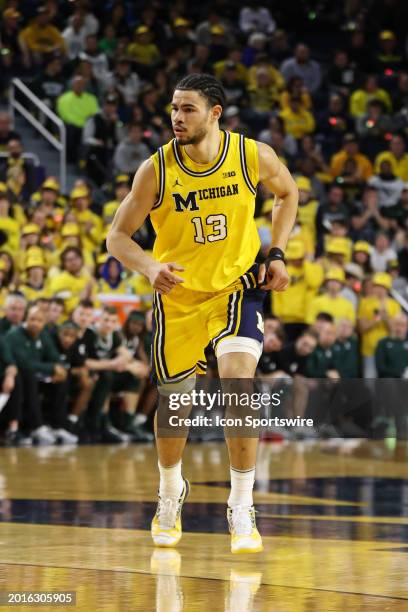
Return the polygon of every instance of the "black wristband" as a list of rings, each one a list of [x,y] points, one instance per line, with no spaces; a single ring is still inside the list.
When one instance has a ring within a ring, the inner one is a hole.
[[[272,247],[274,248],[271,248],[266,259],[265,263],[270,263],[271,261],[280,260],[284,262],[285,262],[284,253],[281,249],[277,247]]]

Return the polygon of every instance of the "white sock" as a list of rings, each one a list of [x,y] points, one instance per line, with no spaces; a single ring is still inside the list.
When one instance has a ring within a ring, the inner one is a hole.
[[[147,415],[140,413],[136,413],[134,418],[133,423],[136,425],[142,425],[146,423],[147,419]]]
[[[181,460],[176,464],[169,467],[165,467],[161,466],[159,461],[158,465],[160,473],[160,477],[159,494],[161,498],[176,498],[178,499],[182,492],[184,484],[181,471],[182,464]]]
[[[230,468],[231,482],[231,490],[228,501],[228,507],[239,506],[253,506],[253,497],[252,493],[255,479],[255,467],[248,470],[238,470],[232,467]]]
[[[69,414],[67,418],[68,418],[69,421],[73,423],[77,423],[79,418],[78,415],[73,414]]]

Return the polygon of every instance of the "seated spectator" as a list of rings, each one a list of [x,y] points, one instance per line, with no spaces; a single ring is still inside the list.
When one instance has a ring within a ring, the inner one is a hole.
[[[298,146],[295,138],[290,134],[286,133],[285,124],[281,117],[277,116],[272,116],[269,120],[269,126],[258,134],[257,139],[271,146],[274,146],[277,132],[283,141],[283,157],[291,159],[296,155]]]
[[[65,43],[69,60],[76,60],[85,48],[86,37],[89,33],[89,32],[85,24],[84,15],[82,12],[76,11],[72,16],[70,20],[70,24],[66,27],[62,33]]]
[[[91,206],[91,195],[87,187],[76,187],[71,192],[71,209],[70,213],[72,217],[72,221],[78,224],[80,231],[81,241],[85,251],[94,252],[98,249],[102,239],[102,221],[100,216],[92,211]]]
[[[115,94],[108,94],[105,97],[102,109],[86,120],[82,135],[82,140],[84,148],[84,158],[86,162],[86,167],[87,175],[97,184],[102,184],[107,178],[107,172],[114,153],[115,148],[120,139],[122,125],[117,115],[118,99]]]
[[[193,52],[195,37],[193,32],[191,29],[191,23],[183,17],[177,17],[171,25],[171,36],[168,42],[169,47],[180,50],[183,61],[187,61],[192,56]],[[211,33],[212,33],[210,47],[214,40],[213,38],[214,32],[222,37],[224,34],[224,28],[221,26],[213,26]]]
[[[390,161],[385,159],[380,163],[379,172],[370,178],[368,183],[378,191],[378,205],[380,208],[381,213],[383,213],[383,208],[388,208],[394,206],[399,202],[405,183],[400,178],[396,177],[392,170],[392,165]]]
[[[0,335],[4,335],[8,330],[15,326],[19,326],[24,320],[27,302],[24,296],[19,293],[9,293],[5,300],[3,307],[4,316],[0,320]]]
[[[349,263],[351,259],[353,247],[353,241],[348,237],[349,233],[349,222],[347,218],[338,217],[340,218],[333,218],[328,224],[329,228],[329,232],[324,234],[324,252],[329,254],[336,250],[345,256],[344,263]]]
[[[378,86],[377,76],[373,75],[370,75],[366,77],[363,87],[354,91],[351,95],[349,109],[352,116],[356,119],[365,115],[368,110],[368,104],[372,99],[380,100],[384,105],[385,110],[389,113],[392,109],[392,103],[388,92]]]
[[[81,300],[90,299],[96,295],[96,286],[95,279],[91,277],[87,271],[83,269],[83,256],[80,250],[75,247],[68,247],[61,253],[61,272],[55,275],[50,281],[49,290],[51,295],[63,299],[66,314],[70,314]]]
[[[22,397],[21,382],[18,376],[18,372],[14,358],[4,337],[0,335],[0,389],[2,394],[5,394],[5,403],[0,411],[0,426],[4,433],[4,446],[23,446],[31,444],[31,440],[26,439],[20,430],[20,426],[22,418]]]
[[[25,281],[19,286],[19,290],[24,296],[28,302],[33,302],[39,298],[44,297],[48,297],[46,270],[44,257],[38,254],[29,254],[26,261],[25,277]]]
[[[362,268],[365,275],[368,275],[372,273],[371,260],[371,256],[372,246],[367,241],[359,240],[354,243],[354,246],[352,260],[353,263],[357,263]]]
[[[6,341],[18,368],[22,383],[24,424],[30,432],[33,441],[42,444],[51,444],[56,442],[72,444],[77,443],[77,437],[69,433],[66,429],[67,376],[65,368],[61,364],[58,355],[48,334],[44,329],[45,323],[45,317],[39,306],[33,306],[28,310],[26,324],[15,327],[6,334]],[[43,424],[48,421],[50,427]]]
[[[404,300],[408,302],[408,280],[401,275],[401,267],[397,259],[387,261],[387,265],[386,272],[391,276],[392,280],[392,285],[393,295],[398,294]]]
[[[272,81],[267,68],[263,67],[258,67],[256,74],[256,84],[248,86],[249,104],[249,108],[245,110],[244,119],[250,124],[253,129],[258,130],[267,124],[273,108],[278,100],[278,92],[275,85]]]
[[[96,114],[99,110],[97,98],[93,95],[85,92],[86,82],[84,78],[80,76],[75,76],[72,82],[72,90],[68,90],[57,99],[57,112],[66,125],[67,133],[67,147],[68,161],[74,163],[78,161],[78,154],[82,139],[82,132],[88,118]]]
[[[319,205],[316,216],[316,229],[318,237],[318,253],[321,254],[324,244],[324,235],[330,233],[333,222],[338,221],[346,223],[348,222],[350,213],[344,198],[344,191],[340,185],[334,183],[330,185],[327,196],[327,200]]]
[[[213,68],[214,74],[217,78],[221,80],[226,69],[227,64],[231,62],[235,64],[237,73],[238,73],[240,79],[246,83],[247,83],[248,79],[248,70],[242,62],[241,53],[241,49],[238,47],[232,47],[229,51],[227,56],[224,60],[214,63]]]
[[[289,342],[295,340],[300,333],[303,332],[306,326],[306,316],[309,303],[315,296],[323,280],[323,268],[317,263],[309,261],[305,259],[305,249],[303,243],[295,239],[291,239],[288,243],[285,255],[290,282],[289,286],[285,292],[272,292],[272,312],[283,322],[285,334]]]
[[[117,32],[113,24],[109,23],[105,25],[102,38],[98,42],[98,47],[100,51],[104,53],[109,60],[113,59],[119,43]]]
[[[386,160],[390,162],[391,164],[393,174],[395,175],[403,181],[408,182],[408,153],[406,153],[405,139],[399,134],[394,134],[389,145],[389,151],[384,151],[378,154],[375,160],[375,172],[378,174],[380,170],[380,163]]]
[[[258,3],[250,3],[250,5],[245,6],[240,9],[239,18],[239,27],[242,32],[246,34],[252,32],[262,32],[266,34],[272,34],[276,28],[276,23],[271,14],[269,8],[266,6],[259,6]]]
[[[364,190],[361,201],[356,201],[351,210],[351,219],[352,235],[354,240],[373,242],[376,232],[380,229],[388,229],[389,225],[388,219],[379,211],[379,200],[377,190],[372,185],[368,184]]]
[[[394,260],[398,257],[395,251],[390,245],[390,240],[388,234],[384,231],[379,231],[375,237],[374,247],[371,252],[371,265],[374,272],[385,272],[387,267],[387,261]]]
[[[142,163],[150,156],[150,150],[143,141],[143,129],[141,125],[133,123],[129,125],[127,135],[127,137],[118,144],[114,153],[114,161],[115,171],[120,174],[134,174]]]
[[[26,194],[30,196],[37,186],[36,170],[31,159],[26,158],[22,142],[20,138],[11,138],[7,144],[7,150],[8,156],[2,160],[0,167],[0,176],[4,182],[8,182],[8,173],[13,168],[19,168],[23,170],[25,174],[23,183]]]
[[[277,65],[281,65],[283,61],[289,58],[292,54],[288,39],[288,35],[286,31],[281,29],[277,29],[272,35],[270,43],[269,54],[272,59]]]
[[[297,140],[301,139],[305,134],[309,134],[313,132],[315,128],[315,121],[313,116],[309,111],[302,108],[302,102],[300,97],[291,96],[288,107],[280,112],[280,116],[284,122],[286,132],[291,135]]]
[[[312,237],[314,246],[316,243],[316,217],[319,204],[317,200],[312,196],[311,183],[307,177],[300,176],[296,178],[296,182],[299,192],[299,199],[298,218],[301,226],[308,229]]]
[[[224,19],[214,7],[210,7],[205,19],[198,24],[195,30],[195,36],[196,42],[200,45],[209,47],[212,41],[212,34],[211,30],[215,27],[223,28],[229,44],[231,46],[234,42],[234,36],[231,22],[227,19]]]
[[[310,50],[308,46],[300,42],[295,48],[294,56],[284,61],[281,66],[280,71],[288,84],[291,77],[296,76],[301,78],[307,90],[313,95],[319,90],[322,78],[320,65],[315,61],[310,58]]]
[[[325,312],[332,315],[335,321],[343,319],[348,319],[354,325],[356,318],[356,313],[350,301],[340,295],[344,286],[345,280],[344,271],[340,268],[331,268],[325,275],[323,293],[310,301],[306,315],[306,321],[309,325],[314,323],[319,312]]]
[[[302,137],[302,138],[298,144],[298,153],[296,161],[298,166],[301,167],[303,159],[311,159],[314,163],[315,171],[319,173],[321,176],[325,175],[329,176],[329,169],[326,164],[322,154],[320,144],[317,143],[313,135],[307,134]]]
[[[373,171],[370,160],[366,156],[359,152],[359,145],[356,136],[351,133],[347,133],[343,139],[343,147],[341,151],[333,155],[330,161],[331,173],[334,178],[341,176],[344,169],[345,162],[350,158],[354,159],[357,165],[361,177],[366,181],[372,175]]]
[[[99,22],[95,15],[91,12],[87,6],[81,3],[80,5],[74,7],[74,11],[68,19],[68,23],[71,27],[79,15],[85,27],[86,35],[93,34],[97,34],[99,27]],[[114,20],[115,10],[112,10],[112,20]]]
[[[57,297],[53,297],[48,300],[48,310],[46,314],[46,330],[50,333],[54,333],[58,330],[58,325],[63,321],[64,317],[64,301]],[[41,299],[44,301],[44,298]]]
[[[314,351],[307,357],[306,368],[306,372],[308,377],[316,379],[321,378],[339,379],[340,375],[338,370],[340,349],[336,343],[337,339],[337,331],[336,326],[333,322],[322,320],[319,327],[318,336],[318,343]]]
[[[14,8],[10,7],[2,11],[2,23],[0,27],[0,37],[2,52],[3,56],[7,54],[7,50],[12,59],[12,67],[14,72],[22,69],[22,56],[21,47],[19,43],[19,35],[21,24],[21,13]]]
[[[105,53],[101,52],[98,47],[98,37],[93,34],[88,34],[85,39],[85,46],[84,50],[80,52],[79,57],[80,61],[85,61],[91,64],[93,75],[98,81],[105,81],[109,71],[109,63]]]
[[[344,266],[345,276],[345,284],[343,289],[341,292],[341,296],[349,300],[352,304],[355,310],[357,310],[359,300],[359,296],[361,291],[361,287],[364,276],[363,268],[358,264],[353,262],[349,262]]]
[[[407,340],[408,326],[408,319],[406,314],[401,313],[390,320],[390,334],[378,341],[375,353],[375,362],[378,378],[408,378],[408,344]]]
[[[57,99],[62,95],[65,89],[66,77],[64,74],[62,60],[59,55],[54,55],[46,62],[44,69],[33,82],[31,86],[32,91],[46,104],[54,111],[56,110]]]
[[[250,132],[249,128],[246,124],[242,122],[241,117],[240,110],[238,106],[228,106],[223,113],[222,118],[224,122],[223,124],[223,128],[230,132],[234,132],[239,133],[247,137],[250,137]]]
[[[363,372],[364,378],[375,378],[377,374],[375,362],[375,352],[378,342],[389,334],[391,320],[401,312],[401,307],[393,298],[389,297],[389,292],[392,286],[392,279],[387,273],[379,272],[374,275],[372,280],[373,284],[372,295],[361,299],[358,311],[358,329],[361,335],[362,344],[361,349],[363,361]]]
[[[310,110],[312,107],[312,101],[310,96],[307,90],[304,86],[302,78],[297,76],[292,76],[289,80],[284,91],[280,94],[280,105],[282,110],[289,108],[290,104],[291,97],[300,98],[301,103],[301,107],[305,110]]]
[[[360,138],[363,149],[370,159],[374,159],[377,154],[384,149],[385,140],[394,129],[394,122],[390,115],[384,113],[384,106],[381,100],[373,99],[367,103],[367,113],[356,119],[356,130]]]
[[[400,198],[396,205],[382,209],[381,213],[384,219],[386,219],[388,223],[387,227],[392,231],[396,231],[400,229],[404,230],[408,228],[408,183],[404,183]]]
[[[348,319],[341,319],[337,325],[337,337],[336,346],[339,350],[336,356],[336,366],[341,378],[358,378],[360,374],[359,344],[353,323]]]
[[[253,32],[248,36],[246,45],[242,53],[242,62],[246,68],[250,68],[255,62],[257,57],[261,54],[265,54],[266,52],[267,37],[261,32]]]
[[[64,55],[66,52],[66,47],[64,39],[58,29],[50,23],[50,17],[49,12],[46,6],[39,6],[37,10],[37,14],[33,21],[20,32],[18,40],[23,54],[25,65],[40,64],[44,61],[44,57],[49,54],[57,51]]]
[[[390,30],[384,30],[379,33],[378,40],[378,49],[374,56],[376,72],[386,76],[392,76],[393,73],[397,73],[401,71],[401,69],[406,68],[406,62],[401,52],[398,48],[398,41],[394,33]]]
[[[0,152],[6,152],[8,143],[12,140],[17,140],[21,141],[20,135],[15,131],[12,128],[11,118],[9,112],[0,111]]]
[[[20,229],[18,222],[15,219],[11,217],[10,212],[11,207],[10,202],[5,192],[0,192],[0,231],[4,233],[5,240],[2,245],[14,255],[17,253],[19,247]]]
[[[352,129],[352,122],[344,107],[344,101],[342,97],[336,94],[332,94],[329,99],[328,105],[320,115],[317,125],[317,130],[318,134],[323,136],[322,141],[322,148],[325,154],[330,157],[341,148],[345,133]]]
[[[141,25],[135,30],[134,39],[127,47],[126,53],[129,58],[135,65],[138,72],[141,71],[144,77],[143,67],[144,68],[147,76],[146,68],[148,67],[152,68],[158,63],[161,57],[159,49],[152,40],[152,34],[150,29],[143,25]]]
[[[277,361],[277,356],[279,352],[283,347],[284,343],[284,335],[282,327],[278,318],[273,316],[266,316],[264,323],[264,342],[263,351],[258,364],[258,375],[263,379],[267,380],[273,378],[278,366]]]
[[[101,278],[98,283],[98,293],[115,294],[125,294],[129,291],[124,277],[124,270],[122,264],[113,257],[109,255],[102,269]]]
[[[393,107],[395,111],[399,113],[404,111],[408,104],[408,71],[403,71],[399,74],[397,84],[397,88],[393,96]]]
[[[238,71],[237,66],[234,62],[229,61],[225,63],[225,68],[221,80],[225,92],[227,105],[232,107],[232,105],[242,107],[243,105],[247,105],[248,99],[246,88],[246,82],[241,77]]]
[[[343,98],[348,98],[351,91],[355,90],[361,76],[358,68],[358,64],[350,61],[347,51],[339,49],[334,52],[333,60],[327,75],[328,84],[332,92],[338,94]]]
[[[130,106],[138,101],[137,100],[141,87],[140,77],[136,73],[131,71],[131,65],[128,59],[124,56],[119,58],[116,62],[114,71],[107,74],[104,85],[107,90],[117,92],[121,97],[123,105]]]

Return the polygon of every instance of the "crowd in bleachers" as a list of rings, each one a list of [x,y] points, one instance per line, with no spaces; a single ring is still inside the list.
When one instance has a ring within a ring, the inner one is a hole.
[[[228,104],[223,113],[222,127],[270,144],[295,177],[299,191],[299,214],[285,254],[291,280],[289,290],[266,297],[265,347],[258,371],[264,376],[336,378],[408,377],[408,215],[408,37],[406,31],[408,4],[402,0],[351,0],[340,3],[287,0],[283,3],[205,1],[196,5],[180,0],[175,3],[77,0],[72,2],[3,0],[0,30],[0,89],[5,107],[11,78],[18,77],[66,123],[68,162],[78,177],[73,188],[64,194],[58,181],[36,159],[36,151],[27,151],[6,110],[0,113],[0,304],[4,317],[0,323],[3,352],[3,393],[13,393],[0,416],[6,425],[8,439],[75,440],[83,422],[89,439],[149,438],[144,422],[153,409],[147,352],[152,291],[144,277],[129,271],[106,253],[105,238],[116,209],[129,191],[134,171],[156,148],[171,139],[170,104],[173,87],[185,73],[210,72],[224,84]],[[274,196],[260,186],[257,196],[257,224],[261,242],[260,261],[270,247]],[[100,297],[104,295],[134,297],[135,310],[125,323]],[[133,237],[146,249],[152,249],[154,235],[149,220]],[[126,336],[137,321],[137,343]]]

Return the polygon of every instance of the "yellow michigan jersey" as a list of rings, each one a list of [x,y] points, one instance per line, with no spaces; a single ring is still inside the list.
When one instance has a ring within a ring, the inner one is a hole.
[[[215,160],[208,164],[198,164],[189,158],[183,146],[178,145],[175,139],[159,149],[152,157],[158,183],[158,198],[150,214],[151,220],[157,236],[152,255],[157,261],[176,262],[186,269],[176,273],[184,279],[183,288],[196,291],[215,292],[223,289],[235,281],[252,266],[259,249],[260,242],[254,218],[256,189],[259,179],[258,152],[256,142],[238,134],[222,131],[220,150]]]

